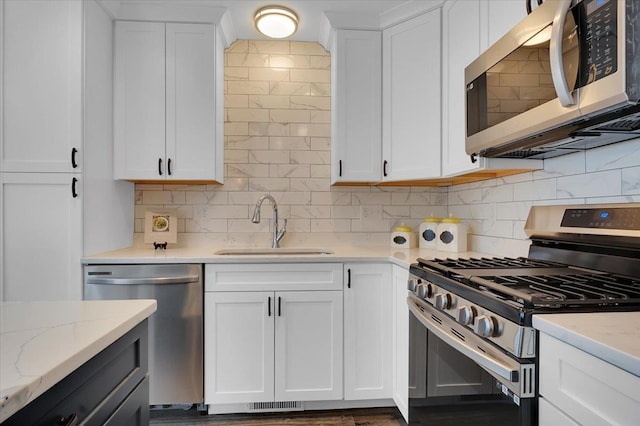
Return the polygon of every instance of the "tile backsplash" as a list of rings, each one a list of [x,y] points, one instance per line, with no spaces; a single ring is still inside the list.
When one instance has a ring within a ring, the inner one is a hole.
[[[289,218],[287,234],[282,241],[282,246],[320,244],[324,241],[358,244],[388,244],[389,234],[395,225],[403,223],[416,228],[425,216],[453,214],[460,217],[470,226],[470,249],[498,255],[526,255],[529,246],[523,228],[530,206],[546,204],[575,204],[608,202],[640,202],[640,139],[547,160],[543,170],[446,188],[410,187],[330,186],[330,55],[317,43],[239,40],[225,51],[225,185],[184,185],[136,184],[135,244],[142,244],[143,220],[147,208],[175,208],[178,212],[178,245],[270,246],[272,210],[266,201],[263,206],[261,224],[253,224],[250,219],[256,202],[261,194],[268,193],[277,199],[280,218]]]
[[[269,193],[277,200],[280,218],[288,218],[287,234],[282,241],[282,246],[306,244],[311,235],[319,245],[323,240],[387,244],[393,226],[403,223],[417,227],[424,217],[431,214],[442,215],[446,214],[447,188],[429,188],[349,186],[334,187],[330,186],[330,54],[318,43],[278,41],[255,41],[239,40],[225,50],[225,185],[166,185],[136,184],[135,239],[137,244],[142,241],[144,211],[148,208],[173,208],[178,210],[179,244],[208,244],[213,241],[233,245],[269,246],[271,239],[271,224],[272,210],[266,201],[263,205],[261,224],[253,224],[250,219],[256,202],[261,194]]]

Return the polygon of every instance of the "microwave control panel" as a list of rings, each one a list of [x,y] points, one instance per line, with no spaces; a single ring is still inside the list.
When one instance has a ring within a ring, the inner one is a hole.
[[[618,0],[584,0],[578,4],[579,9],[578,13],[584,17],[578,20],[581,24],[580,30],[584,33],[580,38],[583,44],[581,48],[583,54],[581,70],[583,71],[581,86],[589,84],[616,72],[618,67],[617,60],[617,51],[618,29],[617,16]]]

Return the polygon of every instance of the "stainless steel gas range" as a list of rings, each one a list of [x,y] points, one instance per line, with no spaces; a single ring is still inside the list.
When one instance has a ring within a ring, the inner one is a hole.
[[[532,326],[532,315],[550,313],[623,311],[640,310],[640,204],[613,204],[607,205],[532,206],[525,228],[531,242],[528,257],[420,259],[410,269],[408,304],[414,326],[410,336],[412,376],[409,380],[416,385],[410,391],[410,424],[430,424],[430,412],[449,409],[453,415],[451,425],[464,425],[464,412],[469,411],[470,424],[481,425],[484,417],[490,425],[537,425],[538,334]],[[489,374],[493,384],[489,391],[454,392],[450,395],[428,394],[438,379],[438,370],[421,364],[434,364],[429,358],[439,354],[421,349],[423,342],[430,339],[446,344],[462,361],[462,368],[469,369],[469,365]],[[439,426],[447,424],[445,414],[438,422]]]

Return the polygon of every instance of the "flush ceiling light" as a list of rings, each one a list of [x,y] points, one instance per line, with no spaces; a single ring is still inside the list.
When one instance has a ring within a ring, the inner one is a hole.
[[[266,6],[257,11],[254,18],[256,27],[260,33],[271,38],[284,38],[288,37],[297,31],[298,25],[298,17],[295,12],[287,8],[280,6]]]

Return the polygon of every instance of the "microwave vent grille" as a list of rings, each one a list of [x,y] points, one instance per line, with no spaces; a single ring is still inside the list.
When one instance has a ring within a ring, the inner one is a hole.
[[[594,129],[594,130],[607,131],[635,131],[640,129],[640,119],[636,118],[631,119],[627,119],[619,120],[613,122],[607,123]]]

